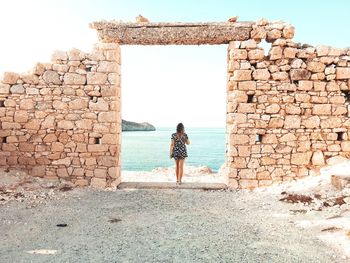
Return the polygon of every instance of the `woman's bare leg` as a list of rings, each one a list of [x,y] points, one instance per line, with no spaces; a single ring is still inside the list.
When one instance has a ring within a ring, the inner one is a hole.
[[[184,163],[185,159],[180,159],[179,162],[179,181],[182,182],[182,179],[184,171]]]
[[[179,168],[179,160],[175,160],[176,166],[176,182],[179,182],[180,181]]]

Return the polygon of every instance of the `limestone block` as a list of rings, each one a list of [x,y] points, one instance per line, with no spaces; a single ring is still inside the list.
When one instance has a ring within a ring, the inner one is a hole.
[[[40,127],[42,120],[36,119],[30,119],[24,126],[25,129],[32,130],[39,130],[40,128]]]
[[[307,91],[312,90],[313,86],[313,81],[300,80],[298,84],[298,90],[300,90]]]
[[[81,74],[73,73],[65,73],[64,76],[64,80],[63,78],[64,84],[69,85],[85,85],[86,83],[86,76]]]
[[[310,79],[311,75],[311,72],[305,69],[291,69],[290,72],[290,76],[292,80],[306,80]]]
[[[65,167],[61,167],[63,168],[58,168],[56,171],[58,177],[63,178],[69,177],[69,175],[67,171],[67,168]]]
[[[230,52],[230,59],[235,60],[246,60],[248,56],[247,54],[247,50],[243,49],[231,49]]]
[[[280,107],[279,104],[272,104],[268,106],[267,106],[265,110],[266,113],[271,114],[275,114],[279,112],[280,111]]]
[[[10,85],[6,84],[0,83],[0,94],[9,94],[10,90]]]
[[[314,73],[323,72],[324,72],[325,68],[326,67],[324,63],[319,62],[315,61],[310,61],[312,62],[307,63],[307,70],[308,70]]]
[[[22,143],[19,143],[19,150],[25,152],[34,152],[35,148],[35,145],[31,143],[24,142],[20,142]]]
[[[80,187],[84,187],[89,185],[89,181],[85,179],[77,179],[74,183],[74,185]]]
[[[264,166],[275,165],[276,163],[276,159],[274,159],[268,156],[263,156],[260,160],[261,165]]]
[[[252,71],[250,70],[235,70],[233,74],[233,80],[240,81],[251,80],[252,78]]]
[[[24,123],[28,121],[28,112],[26,111],[16,111],[14,115],[14,121],[20,123]]]
[[[291,158],[291,164],[300,165],[306,165],[310,163],[311,155],[312,157],[312,152],[308,151],[310,152],[296,153],[292,153]]]
[[[326,86],[326,90],[329,91],[338,91],[340,90],[340,86],[334,81],[330,81],[328,82],[327,82]]]
[[[107,169],[103,169],[97,168],[99,169],[95,169],[94,172],[94,176],[98,178],[106,178],[107,176]]]
[[[265,144],[277,144],[278,142],[278,140],[275,134],[266,134],[264,135],[263,135],[262,139],[262,143]]]
[[[89,109],[95,111],[108,111],[109,109],[108,101],[107,103],[103,98],[99,98],[98,97],[97,102],[89,101]]]
[[[79,120],[75,122],[76,127],[78,127],[80,129],[87,130],[91,130],[92,128],[92,120],[86,119],[81,119],[83,120]]]
[[[326,165],[325,164],[324,156],[322,151],[318,150],[313,153],[312,158],[311,160],[313,165],[320,166]]]
[[[256,90],[256,82],[254,81],[240,81],[242,82],[238,82],[238,89],[241,90]]]
[[[302,61],[304,60],[297,58],[295,59],[293,59],[291,63],[291,68],[298,69],[299,69],[305,65],[306,68],[306,64]]]
[[[338,67],[336,70],[336,79],[350,79],[350,67],[345,68],[341,67]]]
[[[280,59],[282,58],[283,50],[282,48],[278,46],[275,46],[271,48],[269,52],[270,60],[275,60]]]
[[[30,171],[30,175],[36,177],[44,177],[46,173],[46,170],[45,165],[40,165],[32,167]]]
[[[256,109],[256,104],[254,103],[239,103],[237,111],[239,113],[255,113]]]
[[[121,70],[119,70],[119,66],[117,62],[104,61],[100,61],[97,68],[97,72],[115,73],[117,73]]]
[[[342,151],[346,152],[350,152],[350,141],[342,141],[341,143],[341,147]]]
[[[59,75],[56,71],[48,70],[46,71],[45,71],[43,75],[43,79],[45,82],[45,83],[49,84],[53,84],[57,85],[61,84],[61,81]]]
[[[267,33],[265,29],[261,27],[256,27],[258,28],[253,28],[253,29],[250,34],[251,38],[254,39],[258,40],[263,39],[265,39]]]
[[[291,153],[292,149],[293,148],[287,145],[282,144],[278,144],[275,149],[276,153],[287,154]]]
[[[102,122],[106,122],[115,123],[117,120],[117,113],[115,112],[102,112],[98,114],[98,121],[104,123]]]
[[[60,142],[52,142],[51,147],[51,151],[54,152],[63,152],[64,150],[64,145]]]
[[[279,141],[282,142],[291,142],[296,141],[296,136],[292,133],[288,133],[279,138]]]
[[[329,46],[321,45],[316,47],[317,56],[321,57],[322,56],[328,56],[330,49],[330,47]]]
[[[314,106],[313,104],[312,113],[314,115],[331,115],[331,104],[315,104]]]
[[[342,126],[342,120],[340,118],[336,117],[328,117],[327,119],[323,119],[322,118],[321,123],[320,125],[322,129],[333,128],[338,128]]]
[[[90,185],[95,188],[103,189],[106,188],[107,185],[106,180],[105,178],[97,178],[93,177],[92,179],[91,177],[91,181]]]
[[[87,84],[90,85],[97,85],[106,84],[108,75],[104,73],[96,72],[88,72],[87,75]]]
[[[19,74],[12,72],[5,72],[3,75],[2,83],[5,84],[16,84],[19,78]]]
[[[285,117],[284,124],[284,128],[289,129],[296,129],[300,128],[301,122],[301,117],[297,115],[286,115]]]
[[[248,52],[248,56],[249,60],[263,60],[265,56],[264,54],[264,50],[262,49],[252,49],[254,50],[249,50]]]
[[[289,78],[289,74],[286,72],[276,72],[272,74],[272,79],[276,81],[278,80],[281,81],[287,80]],[[282,83],[281,87],[283,85]]]
[[[339,106],[333,105],[332,108],[332,115],[346,115],[348,113],[347,108],[346,106]]]
[[[315,128],[319,128],[320,126],[320,120],[319,116],[314,116],[310,117],[302,121],[302,125],[306,126],[304,127],[307,128],[311,128],[309,129]]]
[[[82,99],[78,98],[80,99],[76,99],[70,102],[69,103],[68,105],[69,109],[78,110],[82,109],[86,109],[88,105],[88,100],[86,99]]]
[[[31,87],[27,87],[26,90],[26,94],[33,95],[38,95],[39,93],[39,89]]]
[[[336,96],[332,96],[329,100],[330,103],[333,104],[345,104],[345,97],[340,95],[334,95]]]
[[[298,51],[297,48],[296,48],[289,47],[285,48],[283,52],[283,56],[286,58],[295,58]]]
[[[112,167],[116,166],[117,162],[116,161],[116,157],[114,156],[100,156],[99,158],[98,156],[97,162],[99,166]]]
[[[68,107],[67,103],[63,102],[59,100],[55,100],[52,105],[54,109],[61,110],[67,109]]]
[[[234,157],[233,160],[232,166],[237,169],[240,169],[247,168],[247,164],[245,158],[243,157]]]
[[[270,77],[270,71],[269,73],[268,69],[257,69],[253,71],[253,78],[256,80],[268,80]]]
[[[108,150],[109,145],[108,147],[108,145],[100,144],[91,144],[89,145],[88,146],[88,152],[107,152]]]
[[[19,108],[22,109],[27,110],[34,109],[34,104],[32,99],[22,99],[20,102]]]
[[[232,134],[231,137],[230,143],[233,145],[242,145],[249,144],[250,139],[248,135],[234,134]]]
[[[16,84],[18,85],[14,85],[10,88],[10,92],[13,94],[21,94],[25,93],[25,92],[24,88],[22,84]]]
[[[69,130],[74,128],[74,123],[72,121],[64,120],[60,120],[62,121],[58,121],[57,124],[57,128],[60,129],[64,129]]]
[[[242,169],[238,171],[238,176],[242,179],[256,179],[256,173],[255,169]]]
[[[268,125],[269,128],[282,128],[284,124],[284,120],[280,118],[271,118]]]

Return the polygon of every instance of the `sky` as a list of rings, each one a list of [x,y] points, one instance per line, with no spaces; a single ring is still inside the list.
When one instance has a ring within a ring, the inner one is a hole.
[[[110,20],[134,21],[136,16],[141,14],[153,22],[197,22],[224,21],[233,16],[238,15],[240,21],[254,21],[263,17],[269,20],[283,20],[294,25],[297,31],[293,41],[315,45],[324,44],[339,47],[350,47],[349,20],[350,1],[344,0],[323,1],[309,0],[280,1],[274,0],[252,0],[248,1],[222,0],[99,0],[0,0],[0,32],[1,36],[0,61],[0,73],[6,71],[24,72],[32,69],[36,62],[49,62],[51,54],[56,50],[68,50],[74,47],[88,52],[98,40],[96,32],[87,26],[93,21]],[[147,121],[158,127],[174,126],[181,121],[188,127],[225,127],[226,97],[226,58],[227,46],[204,46],[122,46],[122,117],[127,120],[140,122]]]

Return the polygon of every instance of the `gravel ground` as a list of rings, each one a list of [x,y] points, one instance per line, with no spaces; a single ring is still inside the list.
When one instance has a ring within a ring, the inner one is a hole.
[[[129,190],[101,191],[89,189],[76,189],[66,192],[61,200],[52,200],[34,207],[28,206],[23,202],[10,201],[0,207],[0,262],[270,262],[349,262],[340,253],[328,246],[317,238],[319,231],[312,228],[302,229],[295,226],[295,222],[303,218],[304,214],[292,212],[293,205],[278,201],[279,197],[275,194],[240,191],[212,191],[169,189],[165,190]],[[27,252],[38,249],[50,249],[53,254],[31,254]],[[63,222],[68,227],[56,227]]]

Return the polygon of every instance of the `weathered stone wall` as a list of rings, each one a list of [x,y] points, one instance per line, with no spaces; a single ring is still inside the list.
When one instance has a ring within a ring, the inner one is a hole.
[[[120,180],[120,160],[119,156],[121,140],[120,91],[120,47],[116,44],[102,44],[97,44],[91,53],[87,54],[75,49],[67,52],[55,52],[52,57],[52,64],[37,64],[32,73],[20,75],[15,73],[5,73],[0,84],[0,166],[4,168],[25,170],[34,176],[56,179],[62,178],[68,180],[80,186],[91,185],[101,187],[118,184]]]
[[[230,187],[250,188],[269,185],[273,182],[289,180],[308,175],[330,161],[335,156],[350,154],[350,135],[348,131],[350,124],[349,115],[350,87],[350,50],[332,48],[324,46],[314,47],[293,42],[294,28],[281,22],[269,24],[266,20],[259,20],[252,28],[249,41],[232,41],[228,48],[227,127],[227,164]],[[259,44],[262,39],[272,44],[267,57]]]
[[[31,75],[6,73],[0,87],[0,166],[12,169],[26,169],[31,175],[57,179],[62,178],[70,180],[77,185],[91,185],[101,187],[120,184],[121,103],[120,98],[120,53],[119,44],[223,44],[229,42],[228,58],[226,168],[229,188],[251,188],[269,185],[274,182],[294,179],[311,174],[322,166],[350,153],[350,134],[347,130],[350,126],[350,50],[332,48],[324,46],[314,47],[293,42],[294,27],[281,22],[270,23],[263,19],[257,22],[221,23],[146,23],[98,22],[91,25],[97,29],[101,41],[113,43],[98,44],[90,55],[76,50],[54,53],[52,64],[38,64]],[[267,56],[259,44],[263,39],[272,44]]]

